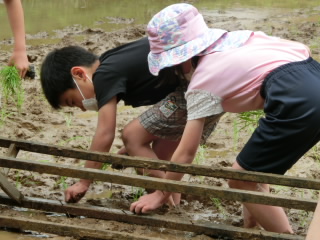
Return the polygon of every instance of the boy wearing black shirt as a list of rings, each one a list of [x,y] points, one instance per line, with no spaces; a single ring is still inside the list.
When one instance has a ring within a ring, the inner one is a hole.
[[[47,100],[53,108],[58,109],[64,106],[77,107],[83,110],[95,110],[99,112],[97,127],[90,147],[91,151],[109,152],[115,136],[117,104],[122,99],[126,105],[135,107],[153,105],[150,109],[143,113],[124,128],[122,135],[125,147],[119,151],[120,154],[127,153],[132,156],[140,156],[165,160],[170,160],[172,154],[179,143],[186,121],[186,103],[183,95],[188,83],[184,81],[170,81],[160,84],[162,79],[154,76],[149,72],[147,58],[150,49],[148,39],[144,38],[113,49],[106,52],[99,58],[90,52],[80,47],[74,46],[57,49],[49,53],[43,62],[40,75],[42,87]],[[84,196],[91,184],[91,180],[82,179],[65,191],[65,202],[77,202]],[[208,118],[203,137],[203,143],[214,129],[219,118]],[[99,169],[103,165],[99,162],[87,161],[84,167]],[[156,170],[149,170],[147,174],[157,177],[162,177],[164,173]],[[178,193],[174,198],[174,204],[178,203],[180,198]]]

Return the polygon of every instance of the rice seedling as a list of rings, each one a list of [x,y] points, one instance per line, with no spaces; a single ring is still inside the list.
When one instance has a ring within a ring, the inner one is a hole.
[[[24,101],[24,91],[22,87],[22,80],[19,75],[19,73],[16,67],[12,66],[6,66],[0,70],[1,94],[2,92],[6,104],[12,100],[15,105],[19,111],[20,111]]]
[[[54,186],[54,188],[57,188],[58,186],[62,186],[63,190],[67,189],[68,185],[66,182],[67,177],[63,176],[61,176],[56,182]]]
[[[200,145],[198,149],[194,160],[197,165],[198,163],[198,165],[202,163],[205,159],[206,153],[206,146],[204,145]]]
[[[226,210],[222,205],[221,200],[217,198],[211,197],[210,196],[210,200],[211,200],[213,204],[217,209],[223,216],[223,218],[226,218],[227,211]]]
[[[102,167],[101,169],[104,170],[110,169],[111,165],[110,163],[104,163],[103,162]]]
[[[237,151],[238,147],[239,135],[239,131],[238,122],[239,121],[235,120],[233,122],[233,150],[236,151]]]
[[[263,111],[261,110],[254,110],[256,111],[251,111],[240,113],[238,116],[239,120],[240,130],[247,129],[251,130],[249,131],[251,132],[255,131],[254,130],[258,125],[258,123],[259,119],[265,115]]]
[[[6,108],[4,107],[3,106],[0,110],[0,126],[1,126],[5,123],[6,119],[13,113],[8,112]]]
[[[68,128],[71,127],[72,121],[72,114],[70,113],[65,113],[64,116],[64,120],[65,118],[66,125]]]
[[[134,202],[138,201],[140,197],[144,195],[144,188],[138,187],[132,187],[133,196],[133,200]]]
[[[259,119],[265,116],[264,112],[261,110],[254,110],[256,111],[251,111],[245,112],[238,114],[236,119],[233,122],[233,139],[234,151],[237,151],[238,147],[239,136],[241,131],[246,131],[252,133],[256,128],[259,124]]]

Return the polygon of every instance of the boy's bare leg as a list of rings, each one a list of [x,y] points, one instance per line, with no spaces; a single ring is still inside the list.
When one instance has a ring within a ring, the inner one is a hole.
[[[285,233],[294,233],[290,225],[287,217],[283,209],[280,207],[265,205],[249,203],[243,203],[246,213],[244,216],[247,219],[244,219],[245,224],[248,226],[252,225],[254,221],[262,226],[265,230],[274,232]],[[269,191],[269,187],[265,184],[261,184],[252,182],[233,180],[229,180],[229,186],[232,188],[247,190],[264,192]],[[236,162],[233,166],[234,169],[245,170]]]
[[[158,157],[159,159],[166,160],[170,161],[170,160],[178,145],[180,141],[173,141],[161,139],[156,139],[158,140],[153,141],[152,148]],[[181,193],[172,193],[172,195],[173,201],[175,205],[179,205],[180,203],[181,197]]]
[[[179,141],[172,141],[159,138],[149,133],[145,129],[140,123],[138,119],[133,119],[124,129],[122,135],[122,139],[124,143],[126,150],[130,156],[141,156],[149,158],[165,160],[170,160],[172,155],[179,143]],[[164,177],[165,172],[157,170],[152,170],[138,169],[138,173],[144,175],[162,178]],[[175,192],[172,196],[175,204],[179,204],[181,194]]]

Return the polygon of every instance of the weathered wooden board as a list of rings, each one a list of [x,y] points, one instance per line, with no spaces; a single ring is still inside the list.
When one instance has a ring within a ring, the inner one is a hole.
[[[2,173],[0,173],[0,186],[1,188],[4,192],[18,203],[20,204],[23,198],[23,196],[18,189],[14,188],[16,187],[12,185]]]
[[[6,153],[6,156],[11,157],[16,157],[18,155],[19,149],[17,149],[15,144],[13,143],[12,142],[9,146],[9,147]],[[6,176],[6,174],[7,176],[10,169],[6,168],[1,168],[0,171],[1,172]]]
[[[21,201],[23,198],[23,196],[19,190],[7,180],[6,176],[9,170],[8,168],[2,168],[0,172],[0,186],[2,190],[18,203],[21,203]],[[11,157],[16,157],[18,153],[19,150],[16,148],[15,144],[10,144],[10,145],[6,154],[6,156]]]
[[[133,157],[107,153],[94,152],[83,150],[72,149],[59,146],[49,145],[27,141],[9,139],[0,137],[0,147],[8,147],[13,143],[21,150],[57,156],[81,159],[114,164],[119,164],[128,167],[133,167],[153,169],[160,169],[158,170],[186,173],[196,175],[230,179],[234,179],[264,183],[301,188],[320,190],[320,180],[314,179],[301,178],[256,172],[246,171],[241,171],[225,168],[215,168],[207,166],[203,166],[192,164],[179,164],[171,162],[159,160],[143,158],[141,157]]]
[[[165,216],[153,214],[143,215],[135,215],[129,211],[123,210],[106,208],[94,206],[84,206],[80,204],[65,204],[58,201],[45,199],[25,197],[21,207],[49,212],[53,212],[64,213],[79,216],[84,216],[92,218],[117,221],[134,224],[145,225],[155,227],[160,227],[182,231],[193,232],[197,234],[203,234],[217,238],[226,237],[233,239],[245,239],[284,240],[300,240],[305,239],[300,236],[274,233],[260,230],[248,229],[221,224],[217,224],[209,222],[207,223],[199,223],[195,221],[187,221],[181,218],[179,220],[175,219],[169,219]],[[15,201],[0,193],[0,204],[15,206]]]
[[[30,230],[40,232],[50,233],[62,236],[68,236],[75,237],[80,239],[93,240],[115,240],[113,239],[122,240],[160,240],[160,238],[146,237],[136,235],[122,232],[106,230],[101,230],[65,224],[61,224],[47,221],[33,220],[29,218],[10,217],[0,216],[0,227],[15,228],[23,230]]]
[[[233,189],[206,185],[202,184],[195,184],[179,181],[168,180],[144,176],[126,174],[113,172],[114,171],[105,171],[57,164],[36,162],[38,161],[25,160],[0,156],[0,167],[6,167],[51,174],[76,178],[82,178],[113,183],[152,189],[157,189],[170,192],[176,192],[205,197],[213,197],[230,200],[278,206],[305,210],[310,211],[314,211],[317,201],[313,200],[301,199],[288,196],[272,195],[274,194]]]

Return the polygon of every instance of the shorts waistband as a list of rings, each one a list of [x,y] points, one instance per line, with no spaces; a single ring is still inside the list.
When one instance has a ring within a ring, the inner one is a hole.
[[[276,75],[281,74],[289,73],[293,71],[305,70],[307,64],[308,68],[318,70],[320,71],[320,64],[311,57],[308,58],[308,59],[301,61],[289,63],[283,65],[275,69],[266,76],[262,84],[260,91],[260,94],[264,99],[266,95],[265,90],[267,84],[269,80],[276,76]]]

